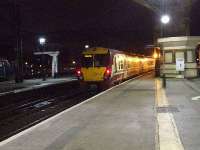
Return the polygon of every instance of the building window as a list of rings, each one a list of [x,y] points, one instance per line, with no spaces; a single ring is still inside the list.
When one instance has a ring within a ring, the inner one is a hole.
[[[173,57],[172,52],[166,52],[165,55],[165,63],[172,63],[173,61]]]
[[[192,51],[187,51],[187,62],[193,62],[193,55]]]
[[[176,52],[175,54],[176,56],[176,60],[177,58],[181,58],[185,59],[184,52]]]

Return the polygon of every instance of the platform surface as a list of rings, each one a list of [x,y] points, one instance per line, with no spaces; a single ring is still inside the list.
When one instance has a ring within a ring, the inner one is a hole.
[[[17,83],[16,85],[15,81],[11,80],[13,81],[8,81],[0,82],[0,96],[3,95],[8,94],[12,92],[19,92],[25,90],[26,90],[43,87],[48,86],[54,84],[56,84],[68,82],[75,80],[77,80],[77,78],[73,76],[69,77],[55,78],[48,78],[44,81],[41,79],[32,79],[24,80],[23,83]]]
[[[47,120],[0,143],[0,149],[3,150],[159,150],[199,150],[200,144],[199,140],[200,136],[200,100],[193,101],[192,98],[200,95],[200,92],[195,84],[184,79],[178,80],[167,80],[167,88],[163,89],[161,86],[161,80],[150,76],[125,83],[87,101],[63,112]]]

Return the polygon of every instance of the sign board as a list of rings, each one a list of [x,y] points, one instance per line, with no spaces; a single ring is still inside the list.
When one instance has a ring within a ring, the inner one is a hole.
[[[176,58],[176,71],[184,71],[185,69],[185,67],[184,58]]]

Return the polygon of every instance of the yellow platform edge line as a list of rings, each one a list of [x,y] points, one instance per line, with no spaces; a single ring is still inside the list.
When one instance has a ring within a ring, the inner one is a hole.
[[[179,134],[174,118],[173,114],[168,112],[164,113],[158,113],[156,112],[157,121],[156,126],[157,127],[156,132],[156,147],[155,145],[156,150],[184,150],[184,148],[180,138]],[[159,107],[168,107],[169,105],[165,90],[162,88],[162,84],[160,80],[159,79],[155,79],[155,102],[156,108]]]

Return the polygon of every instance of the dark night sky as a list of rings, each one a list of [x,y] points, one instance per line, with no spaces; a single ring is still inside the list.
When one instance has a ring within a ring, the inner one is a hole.
[[[115,48],[123,48],[123,49],[136,47],[144,42],[149,43],[152,41],[154,16],[152,12],[132,2],[132,0],[95,0],[75,0],[71,1],[67,0],[44,0],[40,1],[26,0],[17,0],[21,7],[21,14],[24,43],[24,50],[27,52],[31,52],[37,47],[37,36],[44,35],[47,37],[49,45],[54,44],[61,45],[65,52],[76,50],[81,50],[85,44],[89,44],[92,46],[101,46]],[[12,28],[12,23],[14,19],[12,16],[12,6],[2,5],[1,10],[0,8],[1,15],[0,17],[4,19],[4,21],[0,23],[1,29],[1,41],[0,43],[4,45],[10,45],[10,40],[13,35]]]
[[[153,33],[157,15],[141,6],[136,4],[131,0],[57,0],[17,0],[21,8],[21,14],[24,49],[25,53],[31,53],[37,48],[37,39],[39,35],[45,35],[48,40],[48,45],[55,45],[61,49],[67,55],[68,53],[75,54],[81,51],[86,43],[92,46],[100,46],[121,49],[125,49],[129,48],[134,49],[153,42]],[[1,49],[1,55],[9,55],[14,57],[13,48],[13,22],[14,22],[12,0],[8,0],[5,2],[0,2],[0,17],[2,21],[0,23],[0,44],[3,49]],[[197,11],[199,4],[193,7],[195,15],[192,19],[192,34],[200,34],[198,29],[199,23],[197,18],[200,18],[199,10]]]

